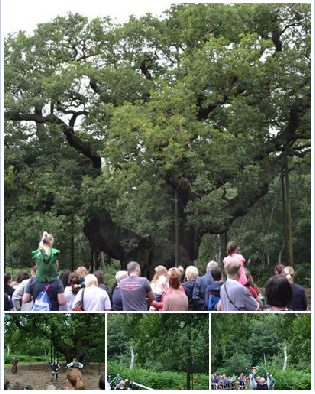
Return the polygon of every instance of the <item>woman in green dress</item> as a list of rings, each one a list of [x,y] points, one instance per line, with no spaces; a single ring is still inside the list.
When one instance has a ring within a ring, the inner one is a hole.
[[[38,249],[32,252],[33,257],[36,261],[37,265],[36,277],[40,282],[47,283],[54,281],[58,276],[58,271],[59,263],[57,259],[60,251],[52,247],[53,243],[53,236],[45,231],[43,234],[42,240],[40,241]]]

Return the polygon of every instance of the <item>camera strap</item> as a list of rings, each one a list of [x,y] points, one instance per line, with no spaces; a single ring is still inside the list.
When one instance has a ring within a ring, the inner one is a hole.
[[[231,299],[227,291],[226,282],[224,284],[224,288],[228,299],[231,304],[239,311],[240,311],[240,310]]]

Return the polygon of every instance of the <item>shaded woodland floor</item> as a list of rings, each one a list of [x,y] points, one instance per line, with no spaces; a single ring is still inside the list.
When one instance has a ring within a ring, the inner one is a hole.
[[[61,367],[57,381],[51,382],[51,369],[50,365],[42,363],[37,364],[25,365],[18,365],[18,369],[16,374],[11,374],[11,367],[4,367],[4,374],[9,381],[11,386],[13,385],[16,380],[23,380],[24,384],[32,386],[35,389],[39,389],[46,390],[48,385],[53,384],[57,390],[66,390],[66,383],[65,385],[66,378],[67,368],[66,370],[65,365],[60,363]],[[99,390],[98,386],[99,378],[99,364],[92,364],[90,366],[82,371],[82,379],[86,390]],[[105,364],[101,364],[101,373],[105,373]]]

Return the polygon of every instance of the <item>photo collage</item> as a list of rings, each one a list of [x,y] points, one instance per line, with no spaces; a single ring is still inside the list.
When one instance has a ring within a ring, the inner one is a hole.
[[[217,390],[314,390],[312,308],[314,281],[312,245],[312,75],[312,1],[282,3],[225,1],[212,3],[144,2],[57,1],[48,7],[38,0],[5,0],[1,1],[2,83],[1,200],[1,267],[4,277],[1,307],[1,390],[186,390],[202,392]]]

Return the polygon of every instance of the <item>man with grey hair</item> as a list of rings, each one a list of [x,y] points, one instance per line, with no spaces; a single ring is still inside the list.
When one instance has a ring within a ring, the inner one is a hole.
[[[257,302],[253,297],[247,288],[238,282],[238,280],[240,277],[240,262],[232,261],[228,263],[225,269],[227,276],[227,280],[221,288],[220,293],[221,300],[218,304],[218,310],[227,311],[253,311],[258,310],[259,306]]]
[[[211,274],[211,270],[214,268],[218,267],[218,263],[212,260],[207,264],[207,269],[206,274],[201,277],[198,278],[196,282],[193,290],[192,299],[195,303],[196,304],[198,304],[198,310],[202,311],[207,310],[208,305],[206,305],[206,300],[205,293],[208,286],[214,283],[214,281]]]
[[[77,307],[81,306],[82,310],[87,311],[111,311],[111,302],[107,292],[98,287],[98,281],[94,274],[88,274],[85,278],[85,288],[82,288],[77,294],[73,302],[72,308],[74,311]]]
[[[147,311],[150,304],[155,300],[155,296],[152,290],[150,283],[147,278],[140,277],[141,273],[140,265],[137,262],[133,261],[127,264],[128,277],[120,281],[120,293],[122,301],[123,309],[125,311]]]

